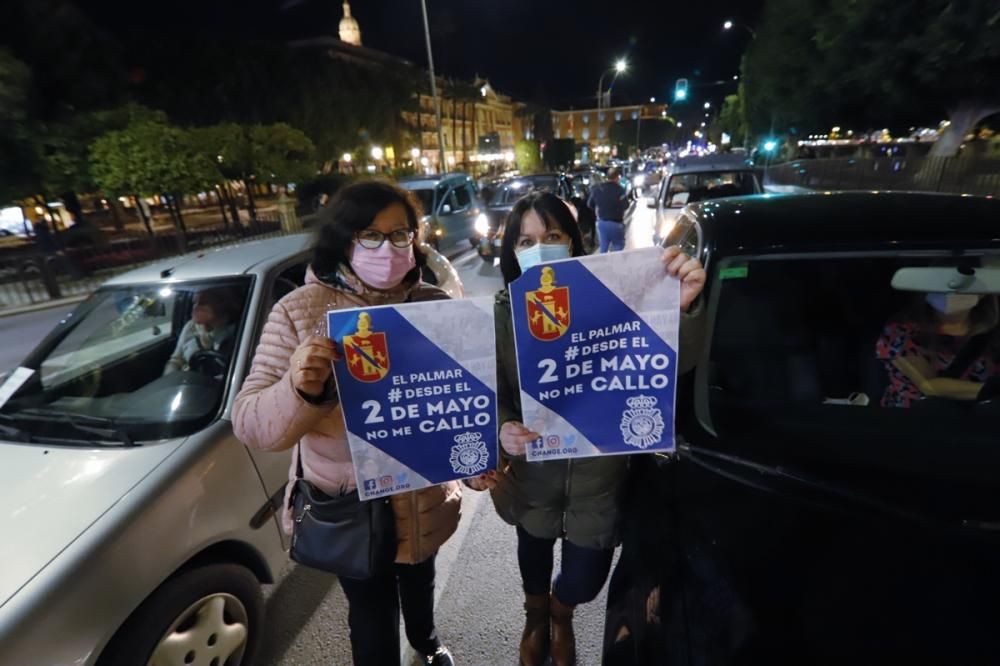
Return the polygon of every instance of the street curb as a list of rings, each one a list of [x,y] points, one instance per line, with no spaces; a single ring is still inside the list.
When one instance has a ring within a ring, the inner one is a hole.
[[[70,305],[74,305],[86,299],[90,294],[82,294],[75,296],[32,304],[24,306],[20,306],[12,308],[0,309],[0,318],[8,317],[40,311]]]

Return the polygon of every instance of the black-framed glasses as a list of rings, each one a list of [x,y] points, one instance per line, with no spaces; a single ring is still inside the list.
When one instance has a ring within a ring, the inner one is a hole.
[[[379,249],[387,239],[394,247],[401,248],[406,248],[413,244],[415,237],[415,233],[407,229],[398,229],[388,234],[372,229],[366,229],[357,233],[355,237],[358,243],[363,247],[367,249]]]

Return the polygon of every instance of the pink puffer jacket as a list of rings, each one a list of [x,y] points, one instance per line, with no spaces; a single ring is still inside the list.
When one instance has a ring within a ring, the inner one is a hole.
[[[325,333],[325,313],[329,310],[448,298],[441,289],[419,282],[388,292],[378,292],[368,289],[354,276],[346,271],[338,275],[338,284],[334,286],[321,281],[309,270],[306,276],[306,284],[282,298],[273,308],[266,323],[248,376],[234,404],[233,416],[234,432],[250,448],[268,451],[284,451],[299,443],[303,461],[304,477],[328,495],[337,495],[356,491],[356,482],[340,403],[313,404],[303,399],[293,387],[289,365],[290,357],[301,342],[318,331]],[[396,561],[406,563],[419,562],[434,554],[456,529],[460,515],[461,491],[457,481],[392,497],[399,545]],[[291,533],[292,525],[286,494],[285,510],[281,520],[285,531]],[[293,456],[288,479],[295,479],[296,464]]]

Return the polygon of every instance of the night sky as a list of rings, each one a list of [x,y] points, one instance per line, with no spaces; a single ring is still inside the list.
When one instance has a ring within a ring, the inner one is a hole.
[[[697,81],[731,80],[750,37],[745,30],[723,31],[720,26],[726,18],[754,26],[764,0],[707,0],[679,2],[564,0],[428,0],[436,67],[443,75],[470,78],[475,74],[489,78],[496,89],[520,99],[531,99],[558,109],[593,105],[599,76],[619,57],[626,56],[631,70],[617,81],[612,98],[612,104],[639,103],[655,96],[659,101],[669,98],[675,78],[684,77]],[[179,46],[188,39],[205,38],[220,32],[287,39],[335,34],[343,10],[338,0],[172,0],[153,21],[159,29],[177,31]],[[422,66],[426,64],[419,0],[351,0],[352,12],[361,25],[363,45],[396,54]],[[124,0],[90,0],[79,4],[102,25],[133,31],[136,25],[149,25],[149,16],[137,14],[135,4]],[[722,86],[694,89],[692,103],[708,99],[717,102],[735,90],[735,82]]]

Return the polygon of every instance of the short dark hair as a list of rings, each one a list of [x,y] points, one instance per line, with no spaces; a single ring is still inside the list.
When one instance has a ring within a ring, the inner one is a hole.
[[[318,276],[332,275],[342,268],[349,268],[350,249],[356,233],[369,227],[377,214],[393,204],[401,204],[406,212],[409,227],[419,238],[421,210],[420,205],[409,192],[388,181],[371,179],[355,183],[342,188],[319,214],[320,223],[312,266]],[[426,258],[415,243],[413,248],[418,272],[426,263]]]
[[[520,237],[523,216],[533,209],[549,229],[557,226],[571,238],[571,256],[576,257],[585,255],[580,229],[566,202],[550,192],[536,191],[525,196],[516,202],[506,219],[500,254],[500,268],[506,285],[521,276],[521,270],[515,254],[516,245]]]
[[[620,169],[616,167],[610,167],[607,173],[607,178],[610,180],[620,177],[621,173]]]

